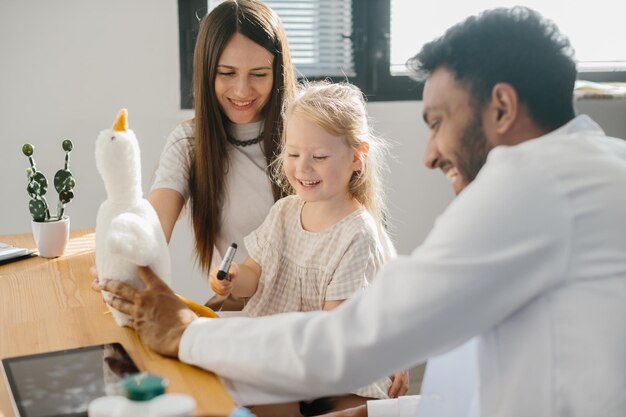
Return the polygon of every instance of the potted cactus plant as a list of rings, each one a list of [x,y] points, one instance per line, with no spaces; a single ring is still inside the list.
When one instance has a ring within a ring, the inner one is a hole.
[[[59,196],[56,215],[52,216],[45,196],[48,189],[48,181],[44,174],[37,169],[33,155],[35,147],[30,143],[23,144],[22,151],[28,158],[30,166],[27,170],[28,183],[27,190],[30,197],[29,208],[32,218],[31,222],[33,234],[41,257],[53,258],[60,256],[64,253],[66,244],[69,239],[69,217],[65,215],[65,207],[74,197],[73,189],[76,184],[74,177],[69,169],[70,153],[73,148],[72,140],[66,139],[62,141],[62,147],[65,152],[65,161],[64,168],[57,171],[54,177],[54,186]]]

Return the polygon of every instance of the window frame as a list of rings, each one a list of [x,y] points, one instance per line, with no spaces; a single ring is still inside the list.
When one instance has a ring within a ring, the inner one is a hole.
[[[390,66],[390,30],[391,20],[390,0],[353,0],[353,23],[354,61],[356,76],[354,83],[360,87],[370,101],[390,101],[421,100],[423,84],[417,82],[406,75],[391,75]]]
[[[422,99],[423,83],[416,82],[407,75],[392,75],[390,69],[390,34],[391,0],[352,0],[353,27],[350,39],[352,40],[354,65],[356,76],[347,78],[347,80],[359,87],[370,102],[381,101],[400,101],[411,100],[416,101]],[[181,105],[181,109],[192,109],[192,95],[193,50],[198,31],[199,22],[195,11],[206,9],[206,0],[178,0],[179,24]],[[626,71],[604,71],[600,72],[579,72],[576,79],[598,82],[626,82]],[[346,78],[330,77],[309,77],[308,80],[324,79],[332,81],[345,81]]]
[[[389,67],[390,53],[389,44],[390,22],[390,0],[352,0],[353,28],[350,37],[353,44],[353,57],[356,76],[347,78],[348,81],[358,86],[364,93],[369,101],[384,101],[417,100],[421,99],[422,86],[405,75],[391,76]],[[206,9],[206,0],[178,0],[179,28],[179,45],[181,109],[193,109],[192,91],[193,52],[199,26],[197,11]],[[306,78],[310,80],[329,80],[334,82],[345,81],[346,78],[322,76]]]
[[[181,94],[180,101],[180,105],[181,109],[193,109],[193,56],[195,43],[199,30],[199,20],[196,12],[207,8],[207,0],[178,0],[179,46],[180,89]]]

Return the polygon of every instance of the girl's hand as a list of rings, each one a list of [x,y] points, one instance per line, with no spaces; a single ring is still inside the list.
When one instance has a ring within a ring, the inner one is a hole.
[[[233,289],[233,280],[235,279],[238,272],[238,267],[236,263],[232,262],[230,268],[228,277],[220,281],[217,277],[217,269],[212,270],[210,274],[210,284],[211,288],[217,295],[222,296],[229,296]]]
[[[408,391],[409,387],[409,370],[405,370],[395,374],[391,377],[392,383],[388,391],[388,396],[391,398],[396,398],[399,396],[405,395]]]

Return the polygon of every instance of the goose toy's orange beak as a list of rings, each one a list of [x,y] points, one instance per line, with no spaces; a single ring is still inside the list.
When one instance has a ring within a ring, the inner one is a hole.
[[[128,113],[126,109],[124,108],[119,111],[119,112],[111,128],[115,131],[124,131],[128,130],[128,124],[127,117]]]

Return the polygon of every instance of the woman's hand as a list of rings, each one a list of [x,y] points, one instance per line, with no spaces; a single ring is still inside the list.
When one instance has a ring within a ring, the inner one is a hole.
[[[120,281],[112,280],[106,280],[93,289],[108,291],[114,296],[109,303],[112,307],[132,317],[132,326],[146,344],[155,351],[167,356],[177,357],[179,346],[183,333],[189,324],[197,318],[196,314],[192,312],[160,278],[149,267],[137,267],[139,277],[147,286],[142,290]]]
[[[397,373],[391,377],[392,383],[388,391],[388,396],[391,398],[396,398],[399,396],[405,395],[408,391],[409,387],[409,371],[405,370]]]
[[[236,277],[238,272],[238,265],[232,261],[229,271],[229,276],[222,280],[217,279],[217,269],[213,269],[210,274],[210,284],[211,288],[217,295],[222,296],[226,296],[230,295],[233,290],[234,285],[233,281]]]
[[[93,278],[94,278],[91,284],[91,289],[97,292],[101,292],[101,289],[98,276],[97,274],[97,270],[95,266],[91,266],[89,271]]]

